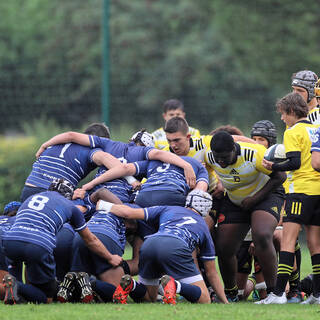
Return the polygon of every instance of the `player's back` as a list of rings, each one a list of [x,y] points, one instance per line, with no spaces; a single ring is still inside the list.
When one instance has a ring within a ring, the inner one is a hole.
[[[42,153],[38,160],[34,162],[32,170],[26,181],[27,184],[48,189],[51,183],[54,178],[62,178],[70,182],[73,186],[77,185],[79,181],[86,177],[89,172],[96,168],[96,166],[92,159],[93,154],[98,150],[72,143],[55,145],[48,148]]]
[[[51,251],[52,251],[56,243],[56,235],[66,221],[70,221],[76,230],[85,226],[85,222],[83,216],[78,208],[75,207],[72,201],[68,200],[58,193],[53,191],[46,191],[29,197],[21,206],[17,212],[16,219],[10,230],[5,234],[4,238],[8,239],[32,242],[32,243],[37,244]]]

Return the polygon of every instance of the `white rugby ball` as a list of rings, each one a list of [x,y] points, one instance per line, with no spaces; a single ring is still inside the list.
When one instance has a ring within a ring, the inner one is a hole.
[[[265,153],[264,158],[269,161],[275,162],[279,162],[284,161],[285,158],[286,160],[286,155],[285,148],[283,144],[275,144],[268,148]]]

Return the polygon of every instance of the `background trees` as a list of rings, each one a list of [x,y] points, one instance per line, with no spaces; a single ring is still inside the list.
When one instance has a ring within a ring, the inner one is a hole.
[[[275,122],[282,128],[274,109],[275,100],[290,91],[290,78],[292,73],[301,69],[310,69],[319,73],[320,49],[317,37],[319,30],[319,7],[315,1],[265,0],[254,1],[220,0],[131,0],[110,0],[110,29],[111,99],[110,122],[112,128],[126,122],[135,128],[144,127],[151,131],[161,125],[161,104],[168,98],[176,97],[184,101],[190,125],[199,127],[204,134],[220,124],[232,123],[247,132],[255,121],[265,118]],[[21,130],[25,122],[39,119],[43,116],[76,129],[90,122],[101,120],[101,59],[102,1],[96,0],[17,0],[0,2],[1,19],[0,24],[0,112],[2,119],[1,132]]]

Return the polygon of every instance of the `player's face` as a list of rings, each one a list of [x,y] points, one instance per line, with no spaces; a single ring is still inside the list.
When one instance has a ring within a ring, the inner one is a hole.
[[[293,92],[296,93],[297,93],[302,96],[302,97],[307,103],[308,98],[308,94],[307,90],[301,87],[293,86],[292,85]]]
[[[180,156],[186,156],[188,153],[190,149],[190,134],[184,135],[184,134],[180,132],[175,132],[177,133],[166,133],[167,140],[171,149],[172,149],[174,153]]]
[[[233,151],[223,152],[214,152],[213,150],[213,154],[215,161],[221,166],[219,167],[225,168],[230,165],[236,162],[236,152],[234,149]]]
[[[294,114],[290,114],[283,112],[281,112],[281,120],[289,127],[291,127],[296,123],[298,119],[297,118]]]
[[[178,117],[185,118],[185,112],[184,112],[180,109],[176,109],[174,110],[170,110],[165,113],[163,113],[163,117],[165,121],[167,121],[172,118],[174,117]]]
[[[267,148],[269,147],[269,143],[268,141],[265,137],[259,136],[252,136],[252,139],[257,142],[257,143],[262,145]]]

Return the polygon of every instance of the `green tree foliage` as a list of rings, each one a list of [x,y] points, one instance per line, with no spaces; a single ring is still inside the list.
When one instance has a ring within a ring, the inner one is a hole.
[[[290,91],[290,75],[301,69],[310,69],[319,73],[320,50],[317,38],[319,27],[319,7],[316,1],[264,0],[204,0],[200,1],[186,0],[109,0],[110,8],[111,126],[118,126],[125,121],[136,128],[143,126],[150,130],[158,127],[161,122],[161,107],[165,100],[174,97],[184,100],[189,123],[200,128],[204,134],[218,125],[229,123],[236,125],[246,132],[255,121],[264,118],[280,123],[274,109],[275,100]],[[44,116],[55,119],[59,124],[80,128],[84,122],[100,121],[102,19],[103,1],[99,0],[16,0],[1,2],[0,37],[0,112],[4,121],[0,131],[22,127],[23,122]]]

